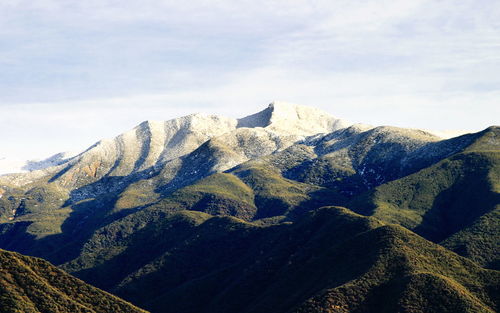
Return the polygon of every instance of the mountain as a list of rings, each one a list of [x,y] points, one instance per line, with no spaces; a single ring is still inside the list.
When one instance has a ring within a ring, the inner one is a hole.
[[[101,140],[82,153],[54,167],[45,168],[44,171],[35,171],[22,175],[4,175],[3,180],[19,186],[40,177],[51,176],[49,180],[59,182],[63,185],[74,187],[78,187],[106,176],[123,176],[140,173],[146,175],[145,170],[152,171],[155,167],[164,166],[170,161],[175,160],[194,151],[209,139],[223,135],[228,134],[224,139],[230,139],[235,142],[225,142],[233,148],[244,149],[241,153],[243,158],[248,146],[245,141],[263,140],[261,144],[272,145],[271,151],[281,149],[306,136],[322,133],[327,133],[348,126],[348,122],[335,118],[320,110],[304,106],[280,102],[273,102],[263,111],[241,119],[234,119],[210,115],[194,114],[164,122],[156,121],[145,121],[133,129],[112,139]],[[261,155],[266,152],[254,151],[245,154]]]
[[[244,162],[285,149],[294,143],[318,132],[330,132],[349,124],[344,121],[330,116],[319,110],[298,105],[275,102],[261,112],[240,120],[196,114],[164,122],[145,122],[133,129],[113,139],[100,141],[82,153],[58,165],[31,172],[0,176],[0,220],[8,224],[2,224],[0,232],[27,232],[26,238],[40,238],[61,233],[65,222],[74,218],[80,219],[78,223],[85,223],[81,219],[98,220],[109,213],[116,215],[110,220],[137,209],[214,173],[224,171]],[[24,252],[30,251],[24,243]],[[8,248],[17,249],[10,243]]]
[[[474,263],[422,238],[399,226],[384,224],[375,219],[363,217],[343,208],[333,207],[312,211],[298,222],[264,227],[227,217],[213,217],[204,213],[184,211],[159,218],[127,239],[120,238],[120,230],[110,228],[101,234],[100,240],[94,241],[97,261],[105,258],[111,241],[127,242],[127,248],[113,244],[121,253],[108,261],[75,273],[85,279],[154,312],[331,312],[330,310],[341,312],[495,312],[498,301],[500,272],[483,269]],[[81,267],[86,259],[78,259],[64,268]],[[153,244],[144,245],[145,240]]]
[[[0,248],[44,258],[82,279],[154,312],[178,311],[183,312],[267,311],[286,312],[338,311],[343,312],[393,311],[410,312],[494,312],[497,306],[499,233],[500,127],[491,127],[483,131],[444,140],[422,130],[348,123],[315,109],[298,105],[275,102],[262,111],[240,119],[195,114],[164,122],[145,122],[114,139],[102,140],[85,151],[56,165],[27,173],[0,176]],[[379,301],[390,297],[386,304]]]
[[[432,241],[441,243],[445,246],[486,266],[498,269],[500,256],[500,240],[498,236],[500,220],[500,128],[492,127],[472,136],[473,140],[466,149],[414,174],[387,183],[377,187],[352,202],[350,208],[360,213],[373,216],[391,223],[397,223]],[[469,142],[470,138],[458,138]]]
[[[114,296],[87,284],[71,276],[42,259],[24,256],[17,253],[0,250],[0,312],[22,312],[26,313],[35,312],[66,312],[70,313],[81,312],[146,312]]]
[[[72,259],[93,233],[111,223],[148,206],[167,208],[171,210],[189,209],[217,215],[231,215],[249,221],[267,219],[266,221],[293,220],[309,210],[325,205],[342,205],[364,214],[371,214],[371,201],[359,202],[376,187],[406,177],[476,145],[488,133],[495,133],[498,128],[446,140],[442,140],[424,131],[389,127],[374,127],[358,124],[346,127],[350,123],[328,116],[321,111],[301,106],[274,102],[262,112],[237,120],[196,114],[165,122],[145,122],[134,129],[111,140],[104,140],[63,164],[30,173],[0,176],[0,217],[4,222],[0,227],[0,247],[46,258],[58,265]],[[485,139],[481,149],[496,151],[495,139]],[[398,219],[388,219],[415,230]],[[488,262],[495,262],[496,256],[488,256]],[[436,238],[419,233],[436,242]],[[210,176],[226,171],[226,175]]]

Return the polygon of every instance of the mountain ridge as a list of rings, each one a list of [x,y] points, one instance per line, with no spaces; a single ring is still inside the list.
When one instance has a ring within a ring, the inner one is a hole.
[[[17,185],[21,185],[30,181],[32,176],[35,179],[48,174],[58,175],[55,172],[65,165],[78,166],[88,176],[102,176],[106,175],[117,176],[128,175],[180,157],[193,151],[208,140],[233,131],[241,132],[240,128],[251,128],[256,134],[264,132],[281,136],[290,136],[289,144],[300,139],[304,136],[334,130],[349,123],[336,118],[320,110],[304,106],[280,102],[273,102],[266,109],[253,115],[239,119],[197,113],[165,121],[144,121],[132,129],[113,138],[100,140],[79,154],[55,164],[29,173],[0,175],[0,180],[7,180],[15,176],[10,182]],[[254,124],[247,122],[257,116],[261,120]],[[297,127],[304,121],[308,122],[305,127]],[[111,163],[106,166],[101,160],[106,160]],[[85,170],[85,166],[89,166],[89,170]],[[79,175],[70,170],[73,175]],[[263,114],[267,116],[262,119]]]
[[[431,305],[437,313],[447,300],[457,312],[466,311],[492,312],[498,301],[477,289],[499,287],[479,277],[497,274],[481,267],[496,268],[500,243],[495,235],[499,231],[500,167],[500,127],[490,127],[480,132],[444,140],[422,130],[345,123],[318,110],[295,105],[274,103],[262,111],[239,120],[196,114],[164,122],[145,121],[133,129],[112,139],[101,141],[66,163],[32,173],[0,176],[0,247],[45,258],[89,282],[161,313],[180,299],[179,308],[195,311],[213,300],[207,298],[193,299],[191,291],[216,285],[236,265],[227,263],[232,259],[244,268],[257,277],[268,277],[266,265],[284,251],[293,251],[286,243],[291,236],[299,249],[304,243],[300,237],[312,239],[341,237],[337,230],[346,225],[345,232],[354,231],[358,224],[374,223],[381,226],[368,231],[367,240],[382,250],[372,253],[385,256],[350,277],[356,284],[325,285],[320,293],[305,292],[282,309],[302,311],[328,310],[330,304],[347,312],[365,312],[370,305],[380,305],[373,294],[393,293],[400,303],[391,302],[389,311],[404,308],[408,311],[414,301],[419,309]],[[476,269],[470,281],[461,281],[460,271],[443,261],[436,265],[419,255],[439,248],[451,260],[461,260]],[[271,304],[274,295],[285,299],[287,295],[272,292],[245,308],[229,300],[228,305],[217,302],[207,311],[219,312],[229,308],[252,312]],[[254,278],[246,274],[229,279],[217,299],[242,291],[233,281],[246,281],[258,293]],[[402,278],[385,282],[373,267],[389,275],[394,270],[386,260],[393,259]],[[306,257],[292,266],[300,273],[314,271]],[[300,230],[312,216],[323,216],[329,228],[315,228],[321,219]],[[340,275],[321,262],[316,266],[334,280]],[[351,292],[360,295],[351,307],[348,302],[334,303],[335,298],[346,299]],[[421,297],[429,298],[424,288],[439,289],[437,298],[427,303]],[[212,275],[196,277],[191,276],[195,263]],[[368,250],[362,249],[346,258],[345,268]],[[268,249],[263,234],[275,239],[276,254]],[[241,247],[254,247],[244,260],[238,259]],[[186,273],[180,274],[163,267],[168,262]],[[233,246],[236,255],[224,253],[225,242]],[[395,242],[412,242],[406,251],[398,248]],[[329,251],[333,248],[322,239],[315,244]],[[365,289],[369,277],[377,277],[372,289]],[[150,289],[165,284],[173,289]],[[473,260],[460,259],[454,252]],[[411,267],[422,260],[423,267]],[[318,249],[314,255],[326,256]],[[276,272],[287,267],[283,262]],[[287,287],[286,278],[279,283]],[[182,283],[182,277],[192,277]]]

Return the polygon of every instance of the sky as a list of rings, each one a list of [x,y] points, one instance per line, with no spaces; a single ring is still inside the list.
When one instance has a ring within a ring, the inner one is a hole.
[[[396,0],[392,1],[330,0],[175,1],[87,0],[1,0],[0,5],[0,133],[3,137],[0,153],[0,161],[38,159],[63,151],[83,149],[102,138],[114,137],[145,120],[165,120],[196,112],[241,117],[262,110],[273,100],[287,101],[320,108],[339,118],[375,125],[388,125],[436,130],[454,130],[477,131],[500,122],[500,1],[496,0]]]

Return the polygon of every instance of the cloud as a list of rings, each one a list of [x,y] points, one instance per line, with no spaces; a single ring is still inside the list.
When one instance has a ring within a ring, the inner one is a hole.
[[[101,138],[115,135],[146,119],[166,119],[198,111],[238,117],[261,109],[274,98],[320,107],[335,115],[362,122],[436,129],[478,129],[497,123],[500,71],[500,3],[494,0],[472,1],[391,1],[387,0],[237,1],[119,1],[7,0],[0,2],[0,40],[5,43],[0,48],[0,132],[7,135],[5,147],[12,154],[46,154],[88,145]]]

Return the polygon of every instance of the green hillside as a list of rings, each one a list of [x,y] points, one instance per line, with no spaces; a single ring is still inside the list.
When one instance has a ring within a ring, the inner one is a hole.
[[[500,152],[465,152],[446,159],[430,167],[409,176],[382,185],[365,195],[354,200],[350,207],[360,213],[373,216],[387,222],[399,224],[411,230],[434,242],[442,242],[445,246],[486,266],[493,266],[498,262],[500,250],[500,239],[498,235],[500,228],[499,212],[500,208]]]
[[[0,250],[0,313],[32,313],[45,312],[49,313],[102,312],[146,312],[118,298],[85,283],[73,277],[41,259],[21,255],[17,253]]]
[[[483,269],[474,263],[422,238],[399,226],[385,225],[375,219],[360,216],[342,208],[324,208],[309,213],[300,221],[265,227],[253,225],[234,218],[214,217],[198,212],[181,212],[166,218],[162,218],[130,236],[127,247],[111,260],[75,274],[153,312],[331,312],[475,312],[495,312],[498,301],[500,273]],[[80,263],[75,262],[66,266],[75,268]],[[125,271],[116,267],[125,266]]]
[[[96,270],[106,274],[106,288],[112,285],[114,274],[118,269],[117,279],[129,271],[141,266],[159,253],[168,245],[176,243],[172,238],[184,238],[184,224],[198,223],[214,215],[232,216],[248,221],[254,221],[255,225],[267,225],[276,223],[289,218],[284,215],[300,216],[305,212],[329,203],[340,201],[337,194],[326,189],[295,182],[285,179],[273,171],[247,167],[236,170],[236,175],[227,173],[215,174],[173,193],[168,197],[105,226],[96,228],[89,238],[79,243],[82,247],[74,259],[67,259],[64,268],[71,272],[86,270],[79,275],[87,281],[94,282]],[[61,248],[54,254],[47,256],[55,258],[72,250],[74,246],[70,244]],[[143,247],[142,242],[149,242],[153,244]],[[185,220],[195,217],[190,223]],[[127,264],[119,266],[122,262]]]

